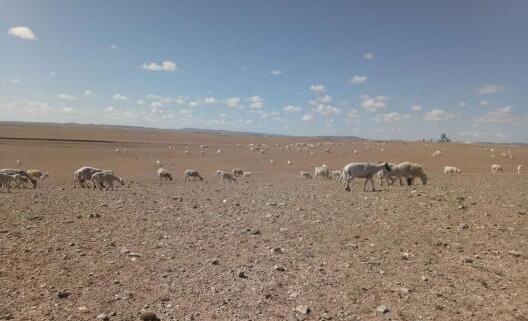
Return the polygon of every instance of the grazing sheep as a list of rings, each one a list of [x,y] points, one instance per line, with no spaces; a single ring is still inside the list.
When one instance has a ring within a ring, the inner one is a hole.
[[[222,154],[222,150],[220,149],[219,148],[216,152],[217,155],[218,153],[218,155]]]
[[[438,150],[436,151],[432,154],[432,157],[438,157],[442,155],[442,152]]]
[[[236,182],[236,179],[230,174],[226,172],[219,170],[217,170],[216,173],[216,175],[222,178],[222,180],[224,183],[227,182],[231,183],[232,182]]]
[[[338,179],[342,177],[342,170],[333,170],[331,173],[331,177],[335,179]]]
[[[119,147],[118,149],[117,147],[114,151],[117,153],[121,152],[120,151]]]
[[[496,164],[492,164],[494,165],[491,165],[491,173],[494,174],[499,173],[499,172],[503,173],[503,169],[501,165]]]
[[[244,175],[244,171],[241,169],[237,168],[233,168],[232,171],[233,176],[237,177],[238,176],[242,176]]]
[[[200,148],[204,149],[209,148],[209,146],[205,144],[201,144],[203,145],[200,145]]]
[[[190,154],[191,153],[187,150],[185,150],[184,153],[186,155]]]
[[[254,174],[252,172],[248,171],[247,171],[243,173],[243,177],[250,177]]]
[[[92,167],[86,166],[79,168],[78,170],[74,172],[73,183],[73,188],[77,187],[76,186],[76,183],[78,183],[80,187],[84,188],[86,187],[85,185],[86,181],[92,180],[93,173],[94,174],[98,172],[102,172],[103,170]],[[107,172],[111,173],[110,171]]]
[[[425,174],[421,165],[408,162],[403,162],[399,164],[391,167],[390,175],[399,179],[400,185],[403,185],[402,178],[406,178],[408,186],[413,185],[415,177],[420,177],[420,178],[424,186],[427,182],[428,176]]]
[[[30,182],[29,181],[29,179],[21,175],[17,174],[12,174],[11,176],[13,177],[17,188],[26,188],[26,183]]]
[[[345,191],[350,191],[350,184],[354,178],[366,178],[365,183],[363,189],[365,192],[366,188],[367,182],[370,181],[372,186],[372,191],[376,191],[373,179],[372,179],[375,174],[384,168],[390,173],[391,170],[387,162],[378,164],[368,163],[351,163],[345,166],[343,170],[344,182],[346,185]]]
[[[305,171],[301,171],[300,174],[301,178],[304,179],[311,179],[313,178],[311,174]]]
[[[382,187],[383,185],[384,180],[389,186],[393,184],[396,179],[397,178],[392,177],[390,172],[384,168],[376,174],[379,182]],[[389,167],[392,169],[395,165],[396,164],[390,163],[389,162]]]
[[[108,187],[106,189],[113,189],[114,185],[113,182],[116,181],[120,183],[122,185],[124,185],[124,182],[122,178],[116,176],[112,173],[107,171],[102,171],[100,172],[94,173],[91,178],[93,183],[93,188],[95,189],[98,185],[100,189],[101,189],[105,188],[105,183]]]
[[[163,181],[168,181],[166,180],[172,181],[172,176],[169,172],[169,171],[163,168],[159,168],[157,171],[157,174],[160,179],[160,183]]]
[[[457,174],[461,173],[461,172],[460,168],[452,166],[445,166],[444,169],[444,174]]]
[[[28,175],[35,179],[44,179],[50,176],[48,172],[44,172],[40,170],[32,169],[30,169],[26,171]]]
[[[17,169],[2,169],[0,172],[1,173],[7,174],[13,176],[11,175],[17,174],[23,177],[24,177],[32,183],[34,189],[35,188],[37,187],[37,180],[31,177],[25,170]]]
[[[274,160],[272,159],[269,160],[270,163],[274,163]]]
[[[7,192],[10,193],[11,185],[12,182],[16,182],[14,177],[8,174],[4,173],[0,173],[0,187],[7,189]]]
[[[205,150],[201,150],[200,153],[200,155],[205,155],[206,154]]]
[[[318,179],[316,178],[321,177],[324,179],[330,179],[330,172],[328,168],[324,163],[323,165],[319,167],[315,167],[314,174],[314,179]]]
[[[287,163],[287,165],[291,165],[294,163],[290,160],[288,160]]]
[[[185,177],[184,178],[185,183],[188,180],[194,180],[198,179],[201,181],[203,181],[203,178],[202,178],[197,170],[196,170],[189,169],[184,172]]]
[[[522,165],[518,165],[517,168],[517,175],[521,175],[523,170],[523,166]]]

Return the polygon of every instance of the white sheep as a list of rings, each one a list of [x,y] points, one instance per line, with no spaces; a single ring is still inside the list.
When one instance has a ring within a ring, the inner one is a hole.
[[[439,150],[435,151],[432,155],[432,157],[438,157],[442,155],[442,152]]]
[[[333,170],[331,173],[331,177],[335,179],[340,179],[342,176],[342,170]]]
[[[13,176],[15,175],[19,175],[23,177],[32,183],[34,189],[35,188],[37,187],[37,180],[30,176],[25,170],[17,169],[2,169],[0,172],[1,173]]]
[[[319,167],[315,167],[314,172],[314,179],[316,179],[319,177],[323,178],[324,179],[330,179],[330,172],[328,168],[324,163],[323,165]]]
[[[243,174],[243,177],[250,177],[254,174],[253,173],[249,171],[245,171]]]
[[[389,186],[393,184],[396,179],[391,176],[391,173],[384,168],[382,170],[377,173],[378,182],[382,187],[383,185],[384,180]],[[392,171],[392,169],[395,164],[391,163],[388,164]]]
[[[117,147],[114,151],[117,153],[121,152],[120,151],[119,147],[118,149]]]
[[[14,177],[6,173],[0,173],[0,187],[1,187],[7,190],[8,193],[10,193],[11,185],[12,182],[16,182]]]
[[[167,169],[163,168],[159,168],[157,171],[157,175],[160,179],[160,183],[163,181],[168,181],[166,180],[172,181],[172,176]]]
[[[124,185],[124,180],[121,178],[116,176],[112,173],[108,171],[103,171],[95,173],[94,173],[91,178],[93,183],[93,189],[95,189],[98,185],[100,189],[106,188],[107,189],[113,189],[114,185],[113,182],[116,181],[120,183],[122,185]],[[105,187],[105,184],[109,186]]]
[[[287,163],[287,165],[291,165],[294,163],[290,160],[288,160]]]
[[[44,179],[48,177],[49,177],[49,173],[41,170],[31,169],[30,169],[26,171],[28,175],[35,179]]]
[[[232,171],[233,176],[237,177],[238,176],[242,176],[244,175],[244,171],[241,169],[237,168],[233,168]]]
[[[351,163],[345,166],[343,170],[344,182],[346,185],[345,191],[350,191],[350,185],[354,178],[366,178],[365,183],[363,189],[365,192],[366,188],[367,182],[370,181],[372,186],[372,190],[375,191],[375,187],[373,179],[372,179],[375,174],[384,168],[390,172],[391,170],[387,162],[378,164],[368,163]]]
[[[303,179],[311,179],[313,178],[311,174],[305,171],[301,171],[300,173],[300,177]]]
[[[102,172],[103,170],[97,168],[86,166],[79,168],[78,170],[74,172],[73,183],[73,188],[77,187],[76,186],[76,183],[78,183],[80,187],[85,188],[85,184],[87,180],[88,181],[92,179],[93,174],[97,173],[98,172]]]
[[[216,154],[220,155],[220,153],[221,155],[223,151],[220,149],[219,148],[216,152]]]
[[[457,174],[461,173],[461,172],[460,168],[453,166],[445,166],[444,169],[444,174]]]
[[[184,171],[184,181],[200,179],[198,180],[203,181],[203,178],[202,178],[197,170],[189,169]]]
[[[185,155],[189,155],[191,153],[187,150],[185,150],[184,153]]]
[[[499,173],[499,172],[503,173],[503,169],[501,165],[497,164],[493,164],[492,166],[491,164],[491,173],[494,174]]]
[[[221,170],[217,170],[216,173],[217,176],[221,177],[223,182],[227,182],[231,183],[232,182],[236,182],[236,179],[229,173],[225,172]]]
[[[522,165],[518,165],[517,168],[517,175],[521,175],[523,170],[523,166]]]
[[[402,162],[402,163],[389,167],[391,168],[390,175],[399,179],[400,185],[403,185],[402,178],[405,178],[409,186],[413,185],[415,177],[419,177],[424,185],[427,183],[428,178],[423,169],[421,165],[408,162]]]

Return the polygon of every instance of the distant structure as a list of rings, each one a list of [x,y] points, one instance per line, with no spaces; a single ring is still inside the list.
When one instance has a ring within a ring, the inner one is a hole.
[[[443,143],[447,143],[451,142],[451,138],[450,140],[445,133],[442,133],[440,138],[438,142]]]

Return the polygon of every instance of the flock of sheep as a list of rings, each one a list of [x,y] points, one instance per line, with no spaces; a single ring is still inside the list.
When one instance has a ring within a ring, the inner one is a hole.
[[[423,184],[427,183],[428,178],[421,165],[409,162],[404,162],[396,164],[386,162],[377,164],[373,163],[350,163],[340,170],[330,170],[325,164],[315,168],[313,177],[309,172],[301,171],[300,175],[302,179],[337,179],[344,185],[346,191],[350,191],[351,184],[355,178],[365,178],[363,190],[367,188],[369,181],[373,191],[377,190],[373,181],[376,176],[380,185],[386,184],[391,185],[398,180],[403,186],[403,178],[411,186],[416,178],[420,178]],[[73,178],[73,187],[108,189],[113,189],[115,181],[124,186],[124,180],[114,174],[113,170],[104,170],[93,167],[85,166],[75,171]],[[0,187],[5,188],[9,193],[12,186],[24,188],[26,183],[31,183],[35,189],[38,180],[47,178],[50,174],[41,170],[4,169],[0,171]],[[214,173],[218,177],[225,183],[236,182],[237,177],[248,177],[253,173],[234,167],[230,172],[219,170]],[[280,151],[291,149],[298,151],[309,151],[313,156],[313,147],[323,145],[325,153],[331,153],[328,147],[330,143],[308,144],[304,143],[282,145],[276,144]],[[158,168],[157,175],[161,182],[173,180],[173,175],[164,167],[159,159],[156,163]],[[193,169],[184,170],[184,181],[204,181],[198,170]],[[264,154],[269,147],[265,144],[249,144],[250,151]],[[454,166],[444,166],[443,174],[460,174],[463,170]],[[491,174],[504,173],[503,166],[494,163],[491,167]],[[505,158],[513,159],[513,154],[509,151],[501,154]],[[442,151],[438,150],[431,155],[436,158],[444,155]],[[522,165],[517,165],[516,172],[520,175],[523,169]],[[208,149],[209,145],[200,145],[201,153]],[[118,152],[128,153],[127,148],[114,150]],[[287,160],[287,165],[292,165],[293,161]],[[222,150],[218,149],[215,154],[221,154]],[[331,143],[338,146],[343,143]],[[21,161],[17,160],[17,165],[21,165]],[[486,149],[493,153],[494,149]],[[352,152],[357,155],[357,149]],[[184,153],[189,154],[187,148]],[[270,163],[275,162],[270,158]],[[236,147],[242,147],[238,143]],[[168,149],[172,151],[172,145]],[[367,145],[365,149],[371,149]],[[447,149],[442,150],[447,153]],[[494,153],[491,158],[495,158]],[[88,181],[92,182],[91,186]]]

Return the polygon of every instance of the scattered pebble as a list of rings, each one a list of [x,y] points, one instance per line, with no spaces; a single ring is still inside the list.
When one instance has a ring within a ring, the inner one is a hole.
[[[299,305],[295,308],[295,312],[296,311],[302,314],[309,314],[311,312],[310,308],[306,305]]]
[[[386,314],[386,313],[390,312],[389,308],[385,305],[381,305],[376,308],[376,311],[382,314]]]
[[[144,321],[160,321],[160,320],[155,313],[151,312],[144,312],[140,314],[140,319]]]

